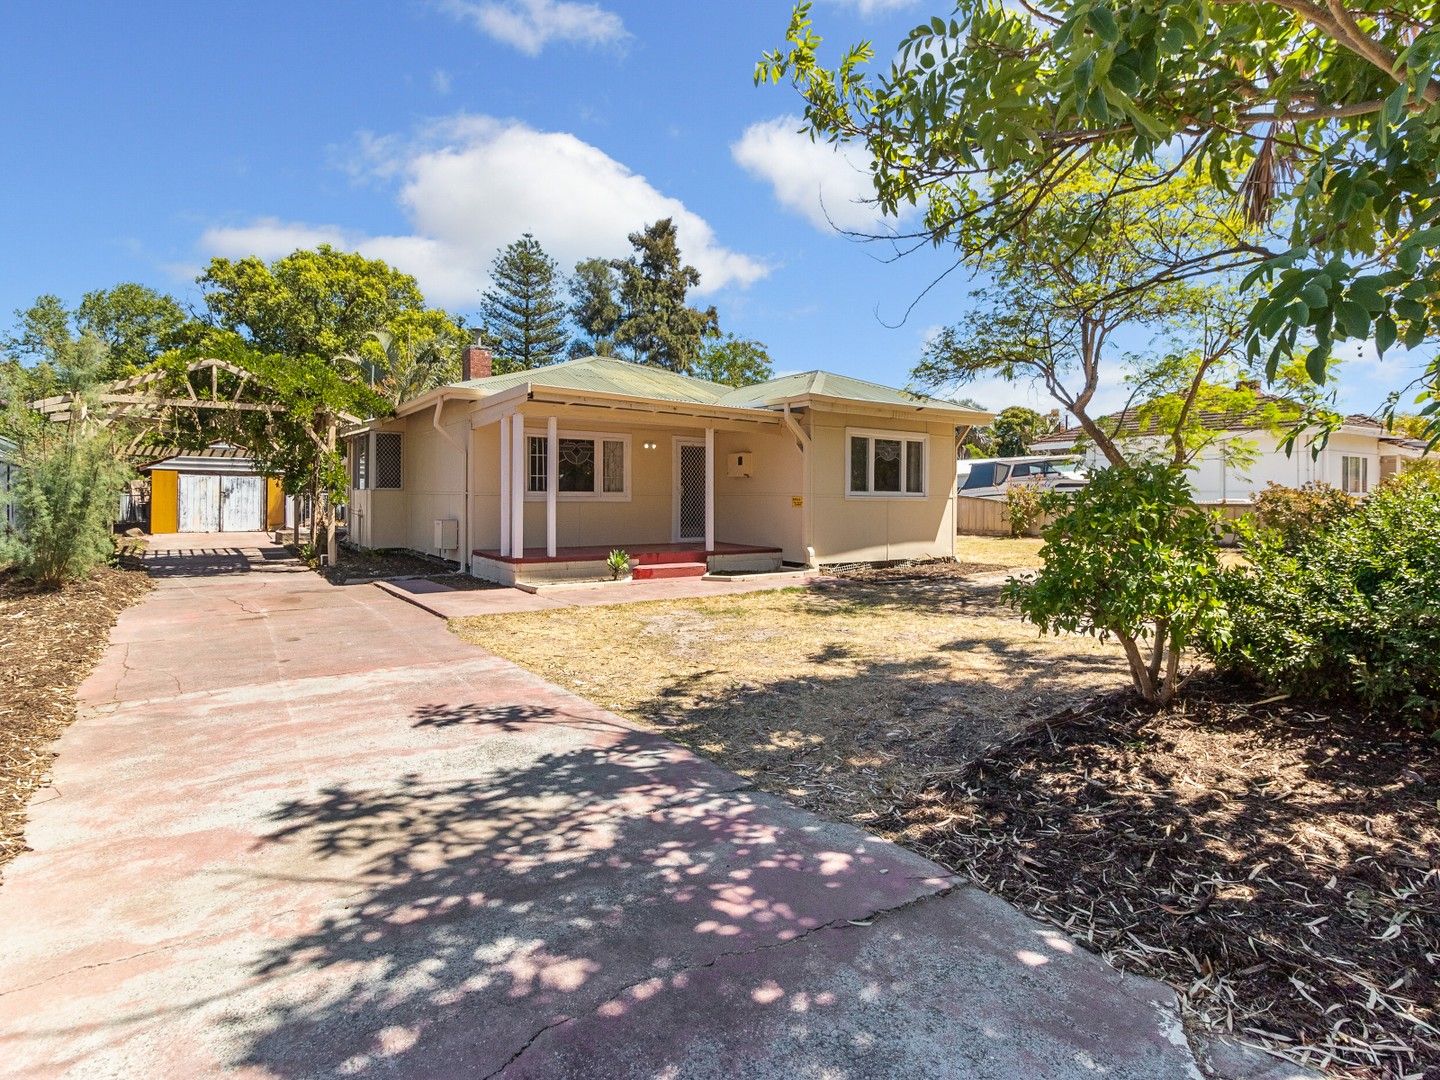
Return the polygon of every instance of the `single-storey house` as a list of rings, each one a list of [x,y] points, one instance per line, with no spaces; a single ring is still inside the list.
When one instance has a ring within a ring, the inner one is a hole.
[[[286,524],[286,505],[279,479],[264,475],[246,450],[219,442],[200,450],[168,456],[140,468],[149,477],[149,533],[175,533],[250,532],[277,528]]]
[[[607,553],[619,547],[632,556],[637,577],[701,575],[706,572],[947,556],[953,553],[956,430],[990,421],[990,414],[854,378],[814,370],[739,389],[612,358],[591,357],[495,376],[487,349],[467,349],[462,380],[402,403],[394,414],[350,430],[349,539],[362,548],[409,548],[455,561],[479,577],[508,584],[602,576]]]
[[[1195,455],[1190,475],[1197,503],[1248,503],[1270,483],[1291,487],[1320,482],[1362,496],[1410,461],[1424,456],[1425,443],[1386,431],[1379,421],[1364,415],[1349,415],[1319,448],[1303,434],[1288,455],[1284,447],[1285,432],[1272,430],[1259,419],[1265,403],[1288,404],[1262,393],[1260,407],[1246,412],[1206,412],[1199,415],[1204,427],[1219,436]],[[1081,455],[1084,467],[1103,468],[1107,462],[1078,427],[1065,427],[1030,442],[1032,453]],[[1169,452],[1165,440],[1144,430],[1141,409],[1133,408],[1101,420],[1102,429],[1116,432],[1122,445],[1151,447],[1157,452]],[[1246,452],[1243,456],[1227,451],[1238,441]]]

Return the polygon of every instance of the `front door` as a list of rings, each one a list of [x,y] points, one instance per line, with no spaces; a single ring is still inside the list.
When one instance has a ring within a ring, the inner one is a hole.
[[[706,535],[706,455],[704,442],[699,440],[676,440],[675,537],[677,541],[703,541]]]

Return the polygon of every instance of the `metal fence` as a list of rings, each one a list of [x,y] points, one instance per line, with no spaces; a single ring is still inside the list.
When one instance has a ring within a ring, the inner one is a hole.
[[[956,532],[963,535],[1011,536],[1010,527],[1005,500],[956,496]],[[1253,512],[1253,505],[1248,503],[1199,503],[1199,507],[1204,510],[1217,513],[1227,522],[1238,520]],[[1047,517],[1034,524],[1024,535],[1039,536],[1042,528],[1053,519]],[[1227,531],[1220,536],[1220,543],[1225,544],[1234,543],[1234,534]]]

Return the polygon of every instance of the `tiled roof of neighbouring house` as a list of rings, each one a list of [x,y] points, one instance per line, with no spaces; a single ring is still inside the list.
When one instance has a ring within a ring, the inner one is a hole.
[[[1255,405],[1244,409],[1222,410],[1200,410],[1195,417],[1204,428],[1214,431],[1246,431],[1267,427],[1275,419],[1277,412],[1281,421],[1299,417],[1299,406],[1288,399],[1263,392],[1257,392]],[[1141,416],[1145,405],[1129,407],[1121,412],[1104,417],[1097,421],[1104,431],[1121,438],[1157,433],[1159,425],[1154,418]],[[1079,427],[1068,427],[1031,440],[1031,447],[1070,447],[1084,434]],[[1360,414],[1353,414],[1344,418],[1345,425],[1381,428],[1380,424],[1371,417]]]

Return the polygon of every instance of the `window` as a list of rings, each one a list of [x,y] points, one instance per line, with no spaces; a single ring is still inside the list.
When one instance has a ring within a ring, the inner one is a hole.
[[[848,431],[849,447],[849,494],[853,496],[892,496],[915,497],[925,495],[925,440],[903,433]]]
[[[369,434],[365,433],[352,440],[353,456],[353,489],[358,490],[366,490],[369,480],[368,458]]]
[[[557,497],[564,499],[595,498],[621,500],[629,498],[628,436],[610,436],[579,433],[562,433],[557,440]],[[548,441],[547,436],[527,433],[527,494],[537,497],[545,495],[548,488]]]
[[[1342,490],[1348,493],[1364,493],[1368,491],[1368,461],[1365,457],[1344,455],[1341,460],[1342,468]]]
[[[402,436],[398,433],[383,433],[375,433],[374,488],[379,489],[401,489],[403,474],[402,451]]]

